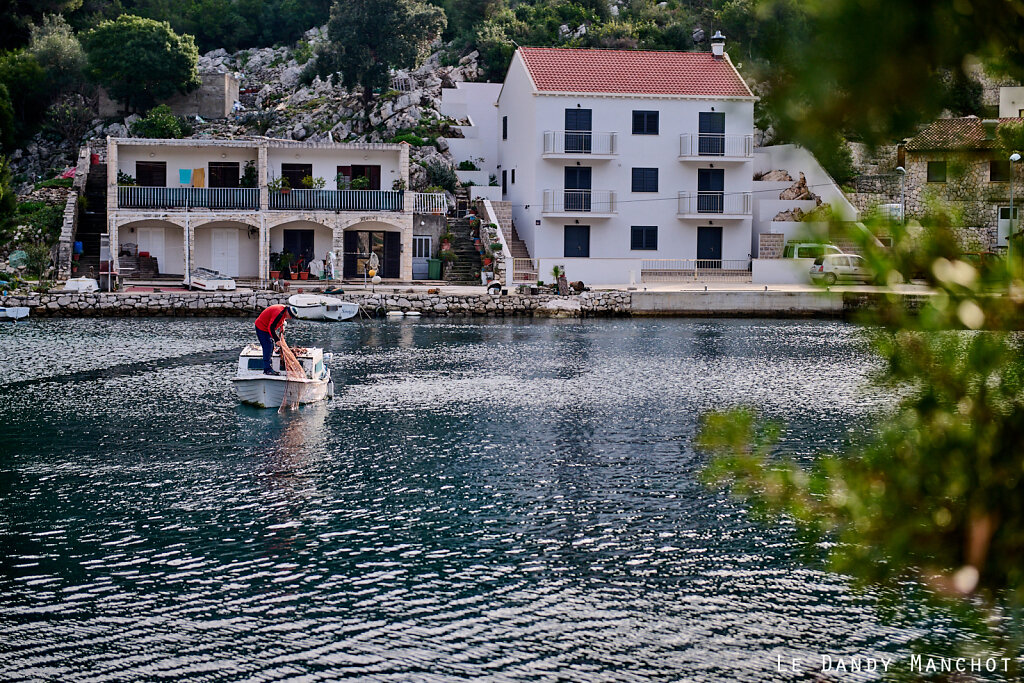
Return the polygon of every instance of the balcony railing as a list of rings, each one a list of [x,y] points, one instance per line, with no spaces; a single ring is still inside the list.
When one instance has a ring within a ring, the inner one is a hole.
[[[693,158],[716,157],[732,157],[751,158],[753,154],[753,137],[748,135],[699,134],[683,134],[680,138],[680,157]]]
[[[736,193],[714,192],[698,192],[694,193],[680,192],[678,196],[678,215],[687,215],[703,214],[716,215],[748,215],[752,213],[752,206],[751,193],[747,192]]]
[[[442,215],[448,213],[448,203],[445,193],[416,193],[414,200],[414,211],[417,213]]]
[[[404,204],[404,191],[354,190],[334,190],[292,189],[287,192],[275,191],[270,193],[269,209],[277,210],[363,211],[402,211]]]
[[[617,155],[617,132],[564,131],[544,131],[543,153],[561,155]]]
[[[608,214],[617,212],[616,201],[616,192],[608,190],[544,190],[542,213],[585,213]]]
[[[118,208],[166,209],[255,210],[259,208],[259,190],[255,188],[209,188],[118,186]]]

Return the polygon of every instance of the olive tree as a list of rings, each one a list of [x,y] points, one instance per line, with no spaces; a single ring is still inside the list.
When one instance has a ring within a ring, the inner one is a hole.
[[[90,74],[95,81],[106,88],[111,98],[123,103],[125,112],[148,109],[158,101],[179,93],[186,93],[200,86],[197,70],[198,50],[191,35],[177,35],[169,24],[131,15],[122,15],[115,20],[105,21],[85,35],[83,42],[87,55]]]
[[[441,8],[414,0],[349,0],[336,2],[332,8],[328,29],[328,41],[320,50],[317,57],[317,69],[321,75],[341,74],[342,82],[348,87],[362,86],[364,101],[368,103],[372,98],[373,89],[387,87],[389,80],[389,69],[414,66],[418,58],[440,34],[447,22],[444,12]]]

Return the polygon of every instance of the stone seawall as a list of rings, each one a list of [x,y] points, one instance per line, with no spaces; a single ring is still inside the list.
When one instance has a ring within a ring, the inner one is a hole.
[[[352,292],[336,296],[340,299],[358,303],[369,316],[379,316],[393,311],[416,312],[428,317],[488,316],[493,317],[557,317],[562,318],[640,316],[760,317],[808,317],[829,318],[846,317],[875,306],[884,294],[878,292],[760,291],[701,291],[650,292],[602,291],[564,297],[545,295],[431,294],[419,292]],[[169,293],[58,293],[0,296],[0,306],[27,306],[35,317],[252,316],[269,305],[287,302],[288,295],[269,292],[177,292]],[[917,292],[901,295],[908,310],[917,310],[929,294]]]
[[[135,293],[56,293],[0,296],[0,306],[28,306],[35,317],[221,316],[251,316],[269,305],[287,302],[289,295],[269,292]],[[536,316],[561,317],[629,315],[630,311],[630,294],[626,292],[590,292],[571,297],[510,295],[506,296],[376,292],[359,291],[335,296],[341,300],[356,302],[371,316],[393,311],[418,312],[425,316]]]

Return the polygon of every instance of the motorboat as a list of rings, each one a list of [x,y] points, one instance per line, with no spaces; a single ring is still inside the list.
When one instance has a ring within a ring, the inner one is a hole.
[[[345,320],[355,317],[359,310],[359,305],[354,302],[347,302],[334,297],[317,294],[295,294],[288,299],[288,303],[296,309],[298,318],[308,320],[323,320],[336,321]]]
[[[16,321],[28,317],[30,312],[30,307],[0,307],[0,320],[5,320]]]
[[[189,278],[184,281],[183,284],[205,291],[215,291],[219,290],[232,291],[236,289],[236,284],[234,279],[217,271],[200,267],[192,270]]]
[[[287,392],[291,391],[299,404],[313,403],[333,397],[334,387],[330,372],[324,361],[330,359],[330,354],[325,354],[321,348],[311,347],[290,347],[306,376],[301,379],[290,378],[282,366],[279,350],[275,350],[272,359],[272,366],[280,375],[264,375],[262,347],[258,344],[248,344],[240,353],[236,376],[232,381],[236,393],[242,402],[262,408],[279,408],[285,403]]]

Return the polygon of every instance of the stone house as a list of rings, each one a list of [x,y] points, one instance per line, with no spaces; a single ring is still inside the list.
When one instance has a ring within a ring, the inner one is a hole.
[[[334,252],[346,278],[362,277],[364,261],[376,252],[383,278],[409,281],[414,277],[415,212],[431,213],[423,204],[439,198],[408,191],[409,151],[408,144],[302,142],[262,138],[220,140],[204,139],[169,140],[109,138],[107,152],[107,229],[111,245],[155,256],[161,273],[186,275],[201,266],[238,278],[265,282],[274,266],[272,255],[285,251],[319,260]],[[321,187],[304,187],[303,178],[316,179]],[[288,190],[279,188],[281,178],[290,181]],[[123,184],[130,175],[135,184]]]
[[[907,218],[920,218],[926,214],[931,203],[939,202],[948,204],[962,229],[961,240],[969,248],[991,248],[1005,247],[1010,224],[1010,181],[1011,165],[1008,154],[1000,149],[996,137],[998,127],[1010,122],[1021,122],[1018,118],[984,120],[973,117],[938,119],[906,142],[900,151],[902,164],[906,171],[904,194]],[[1014,164],[1015,191],[1024,192],[1020,164]]]

